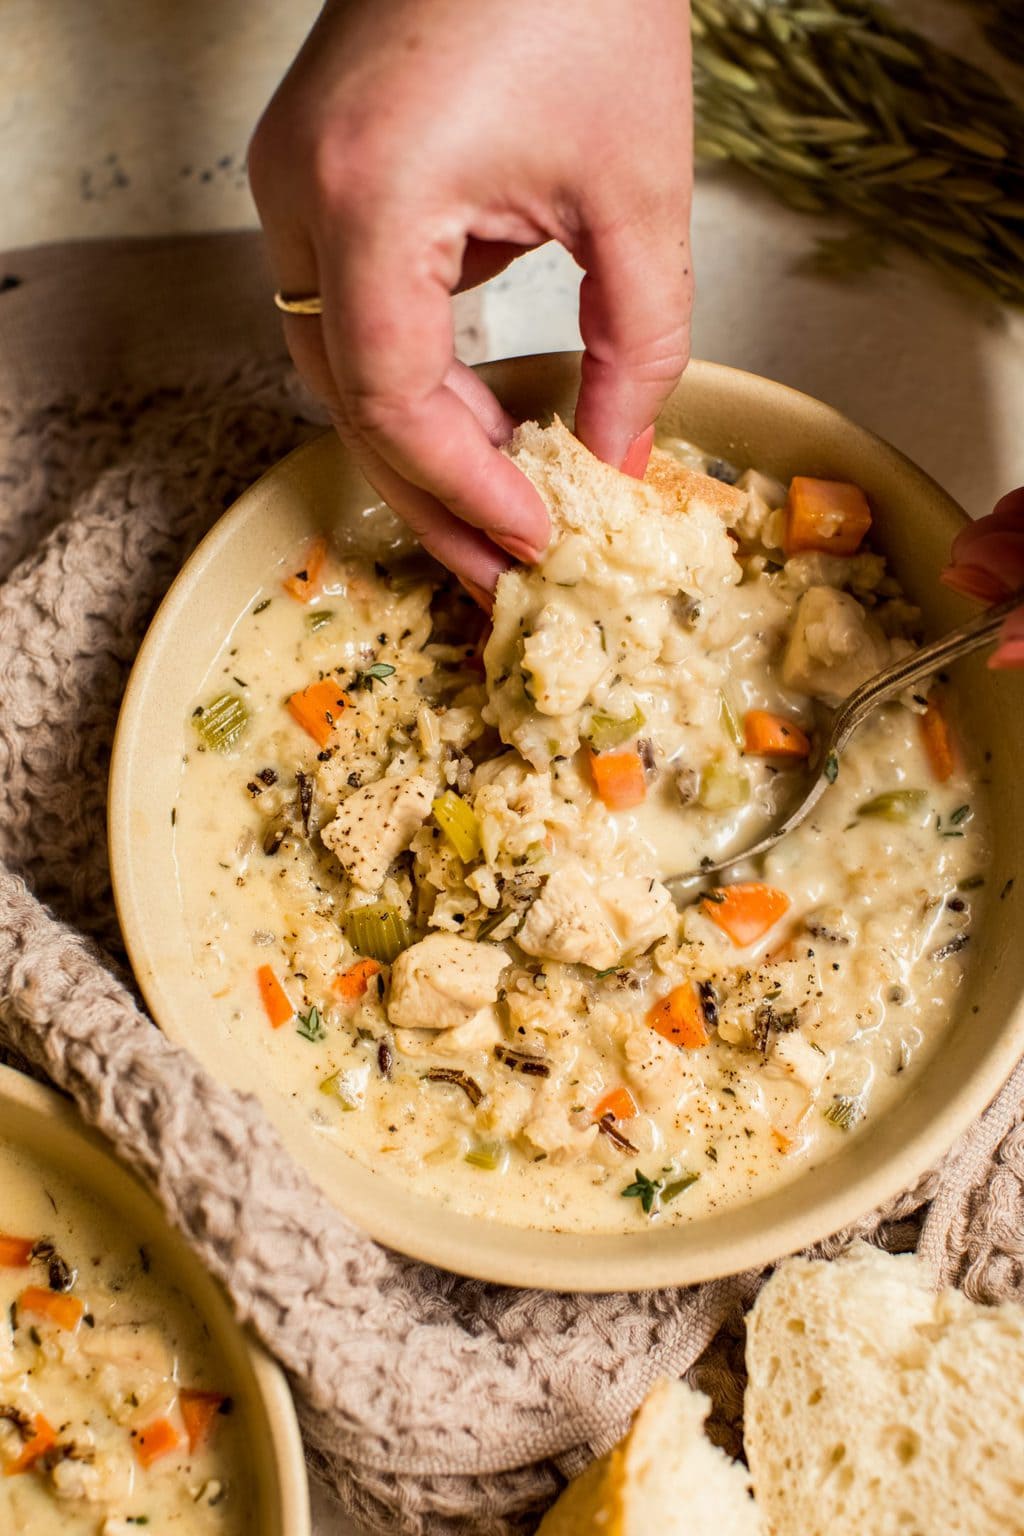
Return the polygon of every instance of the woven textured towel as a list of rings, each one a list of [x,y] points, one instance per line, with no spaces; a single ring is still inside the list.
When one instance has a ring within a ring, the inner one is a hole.
[[[0,298],[0,1047],[73,1095],[85,1116],[152,1185],[170,1215],[292,1378],[312,1464],[349,1512],[375,1531],[498,1533],[527,1529],[567,1477],[612,1443],[656,1374],[687,1373],[714,1396],[716,1436],[735,1450],[741,1391],[741,1320],[759,1282],[752,1274],[686,1291],[585,1298],[521,1292],[460,1280],[382,1250],[344,1222],[286,1157],[257,1104],[221,1088],[155,1030],[134,997],[112,908],[104,838],[105,783],[111,736],[128,668],[156,603],[192,546],[240,489],[308,432],[286,364],[256,319],[247,356],[229,356],[238,328],[199,327],[189,345],[127,347],[125,327],[174,310],[153,274],[156,256],[178,284],[188,265],[142,249],[118,278],[119,354],[94,357],[99,390],[62,393],[63,380],[80,378],[83,358],[51,355],[44,344],[49,284],[96,299],[94,256],[21,260],[39,280]],[[857,1228],[894,1249],[920,1245],[940,1272],[983,1298],[1024,1294],[1024,1068],[936,1174]],[[224,295],[245,290],[233,263],[252,273],[249,245],[219,245]],[[39,362],[14,369],[8,349],[37,333]],[[63,328],[70,351],[85,345],[84,335]],[[4,305],[12,296],[22,308],[5,326]]]

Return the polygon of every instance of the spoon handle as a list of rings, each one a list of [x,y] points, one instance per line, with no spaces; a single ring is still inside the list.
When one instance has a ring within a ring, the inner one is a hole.
[[[1024,594],[1018,594],[990,608],[968,623],[947,633],[935,641],[898,660],[869,679],[851,694],[835,712],[829,735],[828,750],[840,752],[866,716],[880,703],[929,676],[943,667],[991,643],[1006,618],[1024,603]]]

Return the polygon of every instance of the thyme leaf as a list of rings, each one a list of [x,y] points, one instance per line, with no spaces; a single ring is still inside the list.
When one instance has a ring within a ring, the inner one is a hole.
[[[640,1168],[635,1168],[635,1180],[619,1192],[623,1198],[638,1198],[646,1215],[652,1214],[655,1202],[663,1187],[663,1181],[659,1179],[653,1180],[644,1175]]]
[[[306,1014],[297,1014],[297,1033],[302,1037],[312,1042],[318,1042],[326,1039],[327,1031],[322,1021],[319,1009],[312,1004]]]
[[[379,662],[362,671],[357,673],[354,680],[353,687],[358,690],[372,691],[374,684],[385,680],[394,675],[396,670],[395,666],[387,663]]]

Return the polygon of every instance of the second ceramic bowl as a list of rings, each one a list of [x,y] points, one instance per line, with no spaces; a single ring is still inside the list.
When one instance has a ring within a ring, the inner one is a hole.
[[[193,1303],[227,1369],[232,1395],[245,1424],[247,1464],[256,1516],[251,1536],[310,1536],[308,1489],[303,1450],[291,1397],[283,1373],[258,1344],[248,1338],[231,1313],[225,1297],[178,1234],[171,1229],[152,1196],[114,1158],[100,1138],[88,1129],[67,1100],[10,1068],[0,1067],[0,1138],[82,1190],[157,1258],[160,1272]]]

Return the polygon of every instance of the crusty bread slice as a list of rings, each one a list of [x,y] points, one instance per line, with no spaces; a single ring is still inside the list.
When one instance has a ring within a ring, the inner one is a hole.
[[[658,591],[659,578],[671,578],[672,571],[683,578],[678,585],[692,592],[714,593],[738,579],[732,544],[715,503],[718,491],[732,489],[678,465],[679,475],[665,476],[666,493],[605,464],[581,444],[556,415],[547,427],[530,421],[518,426],[505,451],[536,487],[551,515],[552,541],[540,569],[567,536],[578,535],[594,553],[598,567],[590,566],[591,578],[607,563],[630,563],[643,587]],[[682,566],[667,556],[685,550]]]
[[[546,428],[535,421],[524,422],[516,430],[506,451],[537,487],[550,512],[556,529],[598,536],[604,531],[625,529],[638,514],[658,515],[664,511],[658,492],[597,459],[556,416]]]
[[[716,513],[727,526],[732,526],[747,504],[748,498],[744,490],[687,467],[668,451],[655,447],[651,453],[644,479],[660,496],[664,504],[683,510],[697,503],[702,504]]]
[[[592,533],[599,528],[622,528],[639,512],[688,512],[697,508],[713,512],[728,524],[747,503],[746,492],[687,467],[667,451],[654,447],[643,482],[625,475],[593,456],[555,415],[548,427],[529,421],[518,427],[509,446],[509,453],[534,482],[564,528]]]
[[[541,1523],[537,1536],[759,1536],[761,1529],[744,1470],[706,1439],[702,1428],[709,1406],[707,1398],[676,1381],[661,1380],[650,1390],[623,1441],[571,1483]]]
[[[836,1263],[789,1260],[768,1280],[748,1320],[745,1444],[761,1515],[773,1536],[1015,1536],[1024,1532],[1024,1307],[978,1307],[957,1291],[933,1292],[927,1270],[912,1256],[893,1257],[860,1243]]]

